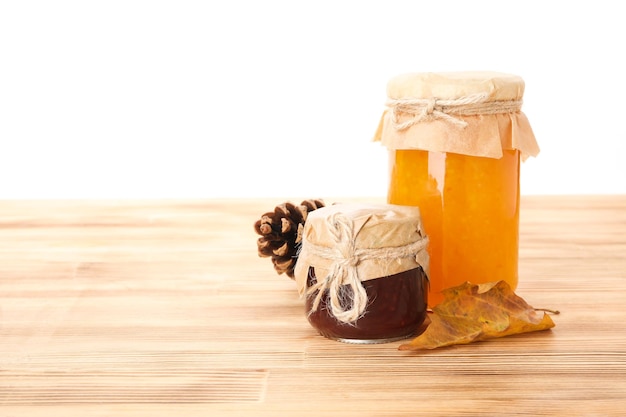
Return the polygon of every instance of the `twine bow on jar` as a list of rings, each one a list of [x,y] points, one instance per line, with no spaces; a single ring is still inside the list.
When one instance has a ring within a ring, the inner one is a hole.
[[[399,258],[405,258],[412,257],[423,262],[428,240],[426,236],[415,242],[400,247],[362,248],[356,247],[354,225],[353,221],[341,213],[335,213],[326,220],[335,243],[332,247],[317,245],[303,237],[301,250],[332,262],[326,276],[322,278],[318,277],[317,281],[307,289],[307,297],[315,294],[310,313],[317,310],[328,289],[329,308],[332,314],[338,321],[345,323],[353,323],[365,314],[368,302],[368,296],[359,276],[358,266],[361,262],[372,260],[390,262]],[[422,265],[426,270],[428,265]]]
[[[386,104],[391,110],[391,120],[396,130],[403,131],[414,125],[424,121],[439,119],[446,121],[460,128],[467,127],[467,122],[455,116],[469,116],[487,114],[513,113],[521,110],[522,100],[490,101],[487,93],[478,93],[455,99],[415,98],[389,99]],[[402,113],[410,117],[404,121],[400,121]]]

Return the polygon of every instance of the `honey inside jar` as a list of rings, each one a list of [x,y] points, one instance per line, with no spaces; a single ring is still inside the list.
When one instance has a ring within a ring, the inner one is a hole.
[[[462,284],[466,281],[477,283],[504,280],[514,289],[518,282],[518,239],[520,154],[518,150],[504,150],[502,159],[477,157],[452,153],[411,150],[390,150],[390,180],[388,200],[391,204],[420,206],[425,230],[430,238],[429,252],[430,258],[430,282],[429,305],[435,305],[443,299],[440,293],[443,289]]]

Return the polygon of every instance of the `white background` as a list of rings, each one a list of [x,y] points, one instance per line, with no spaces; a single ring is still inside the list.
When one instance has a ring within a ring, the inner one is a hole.
[[[522,166],[522,194],[626,193],[626,126],[624,117],[626,30],[619,1],[392,1],[131,1],[20,1],[0,0],[0,198],[108,198],[304,196],[385,196],[387,185],[387,151],[371,140],[384,106],[387,79],[404,72],[487,70],[507,72],[522,76],[526,83],[524,107],[543,152]]]

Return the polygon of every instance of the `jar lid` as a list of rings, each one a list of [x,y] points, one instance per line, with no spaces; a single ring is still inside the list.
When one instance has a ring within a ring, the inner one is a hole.
[[[318,280],[333,274],[342,274],[351,267],[360,281],[364,281],[396,274],[421,266],[428,276],[429,257],[427,252],[428,238],[424,231],[418,207],[384,204],[338,204],[314,210],[308,214],[302,234],[301,246],[294,272],[298,290],[301,295],[305,292],[309,267],[314,267]]]
[[[429,99],[433,98],[449,100],[457,99],[478,94],[486,94],[487,101],[508,100],[521,100],[524,93],[525,84],[523,79],[517,75],[488,71],[467,71],[465,72],[446,72],[408,73],[399,75],[389,80],[387,87],[387,96],[392,99],[419,98]]]
[[[391,79],[387,86],[387,109],[383,113],[374,140],[379,141],[390,149],[417,149],[439,152],[450,152],[474,156],[501,158],[504,150],[520,150],[523,159],[539,154],[539,148],[529,122],[521,109],[525,85],[523,79],[516,75],[486,71],[472,71],[468,72],[414,73],[402,74]]]

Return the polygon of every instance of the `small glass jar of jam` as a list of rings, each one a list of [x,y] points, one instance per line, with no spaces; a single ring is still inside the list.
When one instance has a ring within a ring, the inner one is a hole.
[[[328,338],[351,343],[382,343],[407,338],[415,334],[422,324],[426,316],[428,289],[428,238],[423,231],[419,209],[411,206],[338,204],[318,209],[308,214],[302,234],[301,247],[295,269],[295,278],[300,293],[306,297],[306,311],[309,322],[322,335]]]
[[[458,73],[417,73],[401,75],[390,80],[387,87],[388,103],[375,138],[388,147],[390,155],[390,179],[388,191],[388,203],[420,206],[425,229],[430,239],[430,286],[429,303],[434,306],[442,300],[441,290],[468,282],[477,283],[504,280],[515,290],[518,282],[518,251],[520,158],[537,155],[539,149],[527,118],[521,111],[524,83],[519,76],[490,72],[462,72]]]

